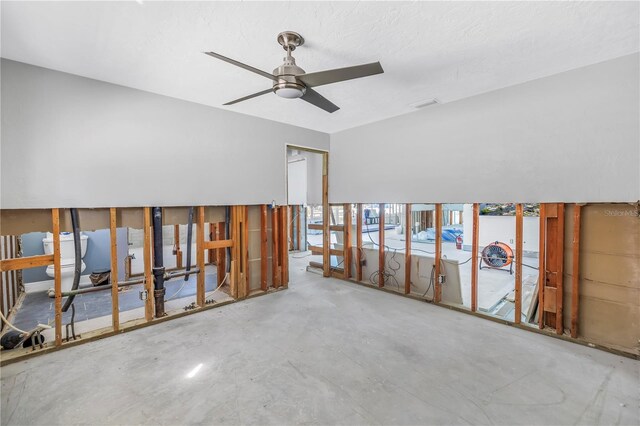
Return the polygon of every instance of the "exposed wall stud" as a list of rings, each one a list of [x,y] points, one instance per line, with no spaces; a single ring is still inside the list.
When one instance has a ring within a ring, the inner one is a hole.
[[[543,324],[555,328],[557,334],[563,334],[563,274],[564,252],[564,203],[551,203],[545,205],[545,235],[546,233],[545,263],[544,275],[545,275],[543,303],[541,312],[544,316]]]
[[[442,288],[440,282],[441,271],[442,239],[442,223],[443,217],[442,204],[439,203],[435,205],[435,279],[434,302],[439,303],[441,299]]]
[[[362,221],[363,217],[363,204],[358,202],[357,207],[356,230],[356,279],[358,282],[362,281],[362,244],[363,246],[362,237],[362,229],[363,225]]]
[[[576,338],[578,334],[579,293],[580,261],[580,239],[581,217],[581,205],[574,203],[572,252],[572,282],[571,305],[571,322],[570,327],[571,337]]]
[[[180,236],[179,225],[175,223],[174,228],[174,247],[176,259],[176,267],[179,269],[183,268],[182,267],[182,254],[180,240]]]
[[[280,281],[281,286],[286,288],[288,285],[288,253],[289,229],[288,225],[290,221],[288,215],[289,209],[287,205],[280,208],[280,216],[281,224],[279,228],[280,230],[280,241],[279,246],[281,250],[280,257],[280,272],[281,276]]]
[[[232,273],[230,287],[230,291],[231,295],[234,299],[238,299],[243,291],[239,289],[243,286],[242,279],[243,265],[241,264],[243,260],[241,257],[242,250],[241,229],[242,219],[241,215],[243,210],[242,206],[231,206],[231,238],[233,242],[233,246],[231,248],[231,257],[232,261],[231,265]]]
[[[242,213],[242,243],[241,250],[243,273],[243,286],[242,299],[248,296],[250,292],[250,268],[248,255],[249,239],[249,232],[248,209],[247,205],[239,207]]]
[[[8,275],[11,281],[12,293],[12,306],[16,305],[18,298],[18,292],[19,292],[17,280],[17,270],[11,270]],[[16,257],[15,251],[14,238],[13,236],[8,236],[4,239],[9,241],[9,255],[12,259]]]
[[[540,329],[544,328],[544,292],[546,280],[546,269],[545,262],[546,256],[545,252],[546,244],[546,223],[545,204],[540,202],[539,209],[539,260],[538,269],[539,273],[538,278],[538,326]]]
[[[216,241],[220,239],[219,236],[219,224],[217,223],[211,223],[211,233],[210,240],[212,241]],[[213,262],[216,266],[218,265],[218,261],[219,249],[215,249],[214,251],[213,249]]]
[[[344,249],[343,262],[344,278],[347,279],[351,278],[351,270],[352,236],[352,221],[351,204],[347,203],[343,206],[344,226],[344,230],[343,234],[344,238],[344,243],[343,245]]]
[[[328,153],[323,153],[323,179],[322,183],[323,211],[323,276],[328,278],[331,274],[330,263],[330,208],[328,200]]]
[[[471,294],[471,311],[476,313],[478,304],[478,273],[479,267],[478,263],[479,261],[478,257],[479,247],[479,203],[473,203],[472,244],[472,252]]]
[[[558,203],[558,231],[557,252],[559,256],[558,262],[557,301],[557,305],[558,309],[556,317],[556,334],[563,334],[564,330],[563,314],[564,278],[564,209],[564,203]]]
[[[279,220],[278,207],[274,207],[272,210],[272,286],[277,289],[280,285],[279,258],[280,251],[279,248],[279,228],[278,224]]]
[[[216,261],[217,259],[217,285],[220,286],[225,278],[227,269],[227,248],[219,248],[217,251]],[[218,222],[216,229],[216,240],[222,240],[226,239],[226,222]],[[227,281],[227,285],[229,284]]]
[[[60,215],[58,207],[52,210],[53,251],[54,253],[54,293],[55,299],[54,303],[55,327],[55,346],[60,346],[62,343],[62,301],[61,278],[61,263],[60,240]]]
[[[205,211],[204,206],[197,206],[196,247],[196,260],[197,266],[200,272],[196,275],[196,304],[201,307],[205,306],[205,259],[204,236],[205,231],[204,218]]]
[[[268,249],[267,226],[267,206],[264,204],[260,206],[261,222],[261,231],[260,235],[261,249],[261,289],[265,292],[268,288],[267,274],[268,272]]]
[[[379,264],[378,287],[384,287],[385,283],[384,279],[385,267],[385,208],[385,204],[379,204]]]
[[[514,285],[515,297],[515,306],[514,321],[517,325],[521,323],[522,302],[522,270],[523,248],[523,205],[519,202],[516,206],[515,239],[516,244],[515,263],[515,281]]]
[[[146,321],[151,321],[153,317],[153,295],[154,287],[151,262],[152,262],[151,225],[150,215],[152,210],[148,207],[143,207],[143,216],[144,228],[143,232],[144,238],[144,251],[143,255],[145,283],[144,287],[147,293],[147,297],[145,301],[145,317]]]
[[[116,208],[110,208],[110,244],[111,248],[110,259],[110,274],[111,286],[112,308],[112,326],[115,332],[119,330],[119,304],[118,281],[118,268],[117,245],[117,225]]]
[[[412,227],[411,208],[411,204],[405,204],[405,270],[404,285],[405,283],[404,292],[406,294],[410,294],[411,290],[411,261]]]
[[[296,249],[299,251],[303,251],[301,241],[301,237],[302,233],[301,224],[302,222],[301,217],[303,213],[303,206],[300,205],[296,207],[297,212],[296,217]]]

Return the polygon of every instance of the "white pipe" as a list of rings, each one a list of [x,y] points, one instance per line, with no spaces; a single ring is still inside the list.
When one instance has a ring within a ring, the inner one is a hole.
[[[12,329],[20,333],[29,333],[16,327],[9,322],[0,310],[0,316],[5,324],[6,324]]]

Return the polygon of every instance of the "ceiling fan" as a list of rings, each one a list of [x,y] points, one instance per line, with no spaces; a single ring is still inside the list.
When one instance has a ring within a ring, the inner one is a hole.
[[[223,105],[230,105],[244,101],[272,92],[281,97],[292,99],[299,98],[312,104],[330,113],[336,112],[340,108],[314,90],[313,87],[379,74],[384,72],[379,62],[311,73],[307,73],[301,68],[297,66],[295,60],[291,54],[296,48],[304,44],[304,38],[296,32],[287,31],[279,34],[277,40],[287,52],[284,63],[269,73],[213,52],[203,52],[208,55],[255,73],[273,81],[272,88],[248,95],[226,103]]]

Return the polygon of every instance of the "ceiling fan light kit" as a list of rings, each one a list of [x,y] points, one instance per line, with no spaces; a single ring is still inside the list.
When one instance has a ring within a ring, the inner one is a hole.
[[[214,52],[204,52],[208,55],[245,69],[272,80],[272,88],[243,97],[224,104],[231,105],[272,92],[280,97],[288,99],[295,99],[299,98],[330,113],[336,112],[340,108],[311,88],[313,87],[379,74],[384,72],[379,62],[337,69],[322,71],[308,74],[300,67],[296,65],[295,59],[291,54],[296,48],[304,44],[304,38],[296,32],[286,31],[277,35],[277,41],[287,53],[282,65],[275,68],[271,74],[221,55]]]

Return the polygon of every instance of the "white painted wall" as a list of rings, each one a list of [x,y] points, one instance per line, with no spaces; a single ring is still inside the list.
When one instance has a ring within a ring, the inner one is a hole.
[[[322,155],[323,154],[290,148],[288,151],[288,160],[290,161],[301,158],[306,160],[306,192],[304,204],[311,205],[322,205],[322,166],[323,164]],[[300,203],[291,203],[291,194],[290,192],[290,204],[302,204]],[[299,195],[293,195],[297,197]]]
[[[279,204],[286,204],[286,144],[292,144],[326,150],[329,146],[329,135],[322,133],[59,72],[2,59],[1,66],[2,91],[1,170],[1,207],[5,209],[67,207],[99,207],[250,204],[269,203],[274,200]]]
[[[288,204],[293,205],[307,205],[307,162],[306,158],[298,156],[288,157],[288,173],[287,177],[288,181]]]
[[[322,205],[322,187],[323,165],[323,158],[322,154],[307,152],[301,152],[307,159],[307,201],[309,205]]]
[[[634,54],[454,102],[425,108],[419,111],[331,135],[330,187],[329,198],[332,203],[357,202],[369,203],[390,202],[573,202],[636,201],[640,198],[640,167],[639,54]]]
[[[496,216],[480,215],[478,233],[479,246],[481,249],[495,241],[499,241],[507,244],[515,251],[515,216]],[[539,217],[523,217],[523,253],[528,254],[539,253]],[[463,212],[463,242],[465,249],[472,246],[473,218],[472,204],[465,204]]]

